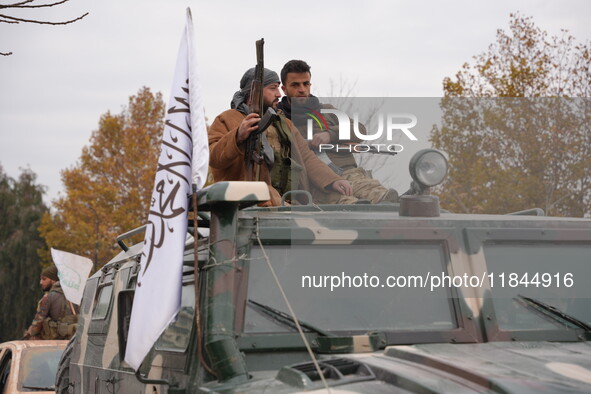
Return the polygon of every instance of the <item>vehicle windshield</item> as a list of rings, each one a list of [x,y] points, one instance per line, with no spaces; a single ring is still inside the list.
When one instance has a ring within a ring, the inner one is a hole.
[[[432,330],[451,329],[457,326],[450,298],[450,289],[436,289],[425,298],[425,289],[410,284],[403,288],[390,287],[385,283],[376,283],[377,279],[382,281],[389,276],[396,275],[413,280],[444,269],[445,260],[442,243],[414,243],[378,245],[356,245],[355,249],[338,245],[265,246],[265,250],[292,305],[298,319],[323,330],[354,332],[408,330]],[[249,279],[249,299],[284,312],[288,310],[270,271],[262,257],[260,248],[253,248]],[[248,333],[294,331],[291,327],[271,321],[252,307],[247,309],[244,332]]]
[[[21,389],[30,390],[54,390],[55,379],[57,372],[59,361],[64,349],[53,346],[49,347],[45,347],[29,348],[24,351],[21,359],[20,374],[19,380]]]
[[[489,272],[505,273],[504,277],[496,276],[497,282],[492,291],[494,305],[500,328],[506,330],[556,328],[557,323],[539,313],[535,313],[535,308],[519,299],[525,295],[545,303],[587,324],[591,324],[591,304],[589,300],[590,290],[582,287],[586,284],[580,278],[588,278],[591,274],[591,245],[584,243],[541,243],[512,241],[514,242],[497,242],[485,243],[484,250]]]
[[[298,319],[309,327],[308,332],[328,331],[333,334],[350,335],[375,331],[388,332],[449,332],[462,328],[461,320],[468,312],[477,315],[485,312],[465,307],[469,300],[464,300],[460,291],[452,287],[430,288],[429,276],[448,271],[449,255],[443,241],[410,241],[404,243],[353,245],[269,245],[264,247]],[[585,330],[585,323],[591,323],[591,308],[588,298],[578,297],[573,287],[559,286],[530,286],[512,287],[507,275],[503,289],[497,282],[492,292],[487,294],[482,307],[494,316],[499,331],[544,331],[547,340],[554,340],[557,332]],[[591,274],[590,245],[540,244],[512,245],[497,244],[485,246],[484,251],[489,272],[495,272],[497,281],[501,272],[524,272],[531,269],[553,272],[550,267],[562,258],[563,268],[579,277],[587,277]],[[289,312],[259,247],[253,247],[250,262],[248,297],[244,329],[245,334],[285,332],[295,332],[295,328],[278,314]],[[524,297],[530,297],[558,310],[551,310],[526,301]],[[582,324],[573,324],[569,317],[579,320]]]

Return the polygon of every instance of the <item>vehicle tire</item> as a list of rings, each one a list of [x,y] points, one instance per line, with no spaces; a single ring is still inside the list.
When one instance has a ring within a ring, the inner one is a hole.
[[[60,359],[58,366],[58,370],[56,375],[55,388],[57,394],[65,394],[70,392],[70,378],[69,373],[71,357],[72,352],[74,347],[75,336],[70,339]]]

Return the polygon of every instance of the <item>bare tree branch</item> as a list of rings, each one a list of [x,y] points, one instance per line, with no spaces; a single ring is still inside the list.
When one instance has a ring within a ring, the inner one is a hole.
[[[25,19],[8,16],[9,15],[0,14],[0,18],[1,17],[15,21],[17,21],[16,23],[22,22],[29,23],[41,24],[54,25],[64,25],[72,23],[77,21],[83,18],[88,15],[88,12],[74,19],[66,21],[59,22],[41,21],[37,20]]]
[[[4,14],[0,14],[0,23],[17,24],[22,23],[20,22],[47,25],[65,25],[70,24],[82,19],[89,14],[88,12],[76,18],[64,21],[55,22],[43,20],[22,18],[11,16]],[[25,0],[10,4],[0,4],[0,10],[5,9],[23,9],[46,8],[58,6],[71,0],[61,0],[43,4],[32,4],[38,0]],[[0,55],[4,56],[8,56],[12,55],[12,52],[0,52]]]
[[[51,7],[65,3],[69,1],[71,0],[63,0],[58,2],[46,4],[34,5],[26,5],[24,4],[30,3],[36,1],[34,0],[27,0],[22,2],[9,5],[0,5],[0,9],[5,8],[38,8]]]
[[[5,8],[18,8],[22,5],[24,5],[31,2],[33,2],[36,0],[28,0],[18,3],[2,5],[0,5],[0,9]]]

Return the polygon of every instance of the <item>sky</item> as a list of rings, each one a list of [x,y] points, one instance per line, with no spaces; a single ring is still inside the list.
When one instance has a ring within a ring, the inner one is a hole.
[[[83,20],[64,26],[0,23],[0,52],[13,52],[12,56],[0,56],[0,164],[9,176],[16,178],[25,167],[37,174],[39,183],[47,187],[45,201],[49,203],[64,193],[59,171],[75,166],[104,112],[120,113],[128,98],[144,86],[162,93],[167,103],[187,6],[192,10],[206,115],[211,123],[216,115],[227,109],[244,71],[256,63],[255,40],[265,37],[265,66],[278,72],[287,60],[304,59],[312,66],[312,93],[321,96],[337,95],[344,85],[351,95],[365,97],[441,97],[443,78],[453,76],[462,66],[494,42],[497,29],[508,29],[509,14],[516,12],[532,17],[537,26],[555,36],[566,28],[580,43],[591,39],[591,0],[406,1],[395,0],[270,2],[163,0],[71,0],[59,7],[13,11],[12,16],[55,21],[71,19],[89,11]]]

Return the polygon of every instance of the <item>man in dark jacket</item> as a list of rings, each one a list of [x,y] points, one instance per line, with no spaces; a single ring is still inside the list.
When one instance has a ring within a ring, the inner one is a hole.
[[[340,151],[330,151],[322,155],[327,165],[344,178],[348,180],[352,186],[353,196],[362,199],[368,200],[373,203],[378,203],[383,201],[398,202],[398,194],[395,190],[386,188],[377,180],[372,178],[363,168],[358,167],[352,153],[346,150]],[[335,109],[332,105],[320,103],[318,99],[310,93],[311,83],[311,77],[310,66],[302,60],[291,60],[285,64],[281,71],[282,89],[285,95],[277,106],[298,128],[305,123],[296,121],[295,116],[292,112],[292,101],[300,99],[299,104],[313,111],[318,112],[322,109]],[[338,121],[333,116],[325,116],[328,128],[320,128],[317,123],[313,123],[313,137],[309,143],[314,150],[322,144],[342,144],[363,142],[359,140],[345,141],[339,140]],[[361,133],[365,133],[365,128],[360,124]]]
[[[26,330],[23,339],[42,339],[46,340],[55,339],[70,339],[75,330],[75,324],[77,320],[77,312],[73,305],[66,299],[60,284],[58,275],[58,271],[54,264],[42,270],[40,281],[41,288],[46,292],[38,303],[37,312],[30,327]]]

